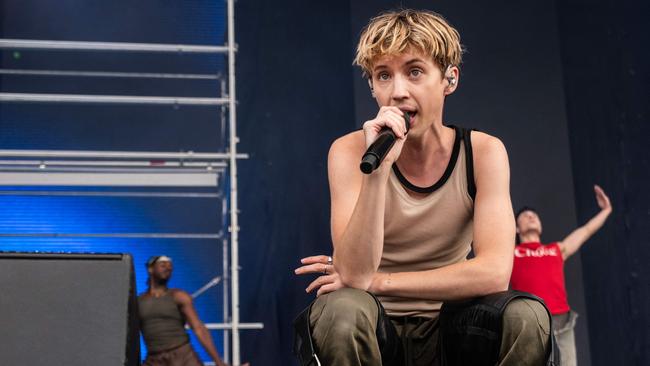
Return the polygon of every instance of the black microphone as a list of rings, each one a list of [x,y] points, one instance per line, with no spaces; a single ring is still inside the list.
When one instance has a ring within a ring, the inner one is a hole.
[[[378,168],[381,163],[396,141],[396,138],[393,132],[390,128],[384,128],[379,134],[377,138],[368,148],[362,158],[360,165],[360,170],[365,174],[369,174],[373,171]],[[408,112],[404,112],[404,116],[407,133],[410,128],[410,116]]]

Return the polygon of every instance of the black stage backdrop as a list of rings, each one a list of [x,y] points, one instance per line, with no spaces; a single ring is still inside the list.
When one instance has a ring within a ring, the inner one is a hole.
[[[582,253],[585,294],[590,318],[590,337],[593,365],[646,365],[650,364],[650,246],[650,195],[647,191],[650,180],[650,120],[650,26],[648,22],[650,2],[633,0],[589,2],[570,0],[558,2],[565,90],[578,219],[584,222],[593,210],[592,199],[583,187],[594,181],[600,182],[608,189],[613,202],[614,213],[610,221]]]
[[[350,47],[349,3],[345,1],[312,2],[280,1],[237,1],[237,28],[238,123],[241,151],[249,153],[251,158],[241,163],[239,193],[241,208],[241,321],[263,321],[266,329],[242,333],[242,360],[251,360],[252,365],[291,365],[295,362],[291,353],[292,319],[313,297],[305,294],[308,279],[296,278],[293,272],[302,256],[331,252],[329,228],[329,199],[326,168],[329,145],[337,137],[355,128]]]

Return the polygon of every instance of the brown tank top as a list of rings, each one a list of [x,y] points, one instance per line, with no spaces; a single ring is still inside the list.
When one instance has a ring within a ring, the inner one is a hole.
[[[471,170],[467,171],[466,153],[471,157],[471,142],[467,152],[463,140],[469,141],[469,134],[465,135],[460,129],[456,129],[456,137],[450,160],[445,173],[435,185],[435,190],[424,198],[411,198],[399,180],[395,171],[391,172],[387,187],[384,226],[384,246],[379,271],[387,273],[422,271],[438,268],[466,260],[471,248],[473,237],[473,201],[468,192],[468,176],[474,179]],[[408,316],[437,317],[442,301],[390,296],[378,296],[389,316]]]
[[[157,297],[141,295],[138,299],[138,307],[141,329],[148,353],[157,353],[175,348],[189,342],[189,338],[184,328],[185,320],[173,297],[169,291],[162,296]]]

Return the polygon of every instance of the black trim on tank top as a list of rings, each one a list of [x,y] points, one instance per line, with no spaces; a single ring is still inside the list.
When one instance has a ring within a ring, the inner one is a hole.
[[[474,129],[468,129],[462,128],[465,152],[466,163],[466,167],[467,183],[468,193],[474,202],[476,193],[476,186],[474,177],[473,156],[471,140],[471,131]]]
[[[455,130],[455,139],[451,157],[445,171],[440,179],[432,185],[428,187],[420,187],[413,184],[407,180],[400,171],[395,162],[392,167],[400,183],[406,188],[414,192],[424,194],[432,193],[446,183],[452,172],[456,164],[460,149],[460,142],[463,136],[462,129],[456,126],[448,125]]]

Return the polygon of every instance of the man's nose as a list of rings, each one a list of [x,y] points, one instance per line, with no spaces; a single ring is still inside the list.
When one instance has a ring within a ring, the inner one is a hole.
[[[391,97],[395,100],[401,100],[409,96],[408,89],[408,84],[406,80],[402,77],[396,76],[394,79],[392,93]]]

